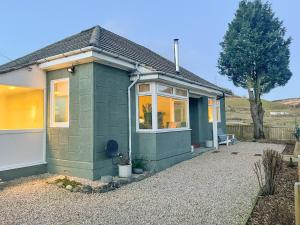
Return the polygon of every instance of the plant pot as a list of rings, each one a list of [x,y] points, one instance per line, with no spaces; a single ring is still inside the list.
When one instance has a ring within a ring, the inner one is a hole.
[[[127,178],[131,177],[132,173],[132,165],[118,165],[119,173],[119,177],[123,178]]]
[[[142,174],[143,173],[143,169],[141,168],[133,168],[133,173],[136,174]]]
[[[213,147],[213,141],[211,140],[206,140],[206,147],[210,147],[209,148]]]

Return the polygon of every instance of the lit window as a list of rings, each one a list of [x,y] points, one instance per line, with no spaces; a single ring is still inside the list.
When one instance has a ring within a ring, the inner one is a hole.
[[[173,94],[173,88],[165,85],[159,84],[158,85],[158,92],[169,94]]]
[[[176,95],[186,97],[187,95],[187,90],[180,89],[176,89]]]
[[[156,131],[160,130],[185,129],[189,127],[188,114],[188,91],[184,89],[178,89],[174,87],[159,83],[152,82],[147,84],[139,84],[137,90],[137,102],[138,100],[137,109],[137,130],[152,130]]]
[[[213,122],[213,102],[214,100],[210,98],[208,100],[208,120],[209,122]],[[221,122],[221,118],[220,105],[220,101],[218,100],[216,100],[216,105],[217,117],[217,121],[220,122]]]
[[[149,92],[150,90],[150,84],[140,84],[139,87],[139,92]]]
[[[182,100],[176,99],[169,97],[157,96],[157,117],[158,129],[174,128],[178,128],[187,127],[187,100]]]
[[[142,129],[152,129],[152,96],[139,96],[138,100],[139,104],[138,115],[139,113],[139,128]]]
[[[0,130],[9,130],[26,129],[30,129],[43,128],[44,114],[44,91],[41,89],[23,87],[4,85],[0,85]]]
[[[51,88],[50,97],[51,95],[50,104],[50,108],[51,112],[50,119],[51,127],[69,127],[69,78],[65,79],[51,80]]]

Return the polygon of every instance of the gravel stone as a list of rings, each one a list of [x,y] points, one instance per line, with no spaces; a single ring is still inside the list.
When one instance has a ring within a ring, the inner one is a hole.
[[[82,192],[85,193],[92,193],[93,190],[91,186],[89,185],[84,185],[82,188]]]
[[[72,191],[73,192],[80,192],[81,191],[81,187],[79,186],[77,186],[73,188]]]
[[[72,191],[73,187],[71,185],[67,185],[66,188],[67,190]]]
[[[284,150],[284,145],[246,142],[242,142],[229,147],[221,147],[219,154],[206,153],[187,161],[178,164],[139,182],[132,183],[105,194],[89,194],[65,192],[46,183],[52,176],[48,174],[18,179],[10,182],[4,190],[0,192],[0,224],[6,225],[19,224],[41,224],[45,225],[56,224],[70,224],[74,225],[85,224],[90,225],[94,224],[105,225],[115,224],[120,225],[143,224],[147,225],[154,224],[172,225],[176,224],[185,225],[191,224],[204,225],[235,225],[242,224],[251,210],[253,202],[258,192],[258,187],[256,178],[252,168],[254,163],[261,158],[253,155],[257,153],[262,153],[264,149],[269,148],[279,151]],[[232,155],[231,152],[239,152],[239,155]]]
[[[58,182],[56,185],[61,188],[64,188],[64,186],[63,182]]]

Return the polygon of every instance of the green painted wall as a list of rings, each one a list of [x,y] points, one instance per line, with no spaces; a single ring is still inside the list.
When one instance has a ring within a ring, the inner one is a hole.
[[[130,84],[129,73],[118,69],[96,63],[90,63],[76,66],[75,73],[71,74],[65,69],[47,72],[48,101],[49,101],[50,80],[68,77],[70,78],[70,128],[51,128],[49,125],[49,105],[48,103],[47,142],[47,159],[49,172],[78,176],[93,179],[97,179],[104,175],[117,173],[117,166],[112,164],[112,160],[105,157],[105,147],[108,140],[113,139],[117,141],[119,145],[119,151],[124,152],[128,152],[128,110],[127,89]],[[133,159],[142,159],[149,169],[158,171],[191,157],[191,140],[203,143],[212,136],[212,125],[208,123],[207,106],[207,98],[191,99],[192,102],[190,110],[192,114],[191,125],[195,132],[188,130],[176,132],[154,133],[136,133],[136,118],[135,91],[133,87],[131,94],[132,110],[132,147]],[[219,125],[225,128],[224,100],[221,101],[222,115],[222,121]]]
[[[75,69],[75,73],[71,74],[65,69],[47,72],[47,98],[49,103],[50,84],[51,80],[68,77],[70,80],[70,124],[69,128],[50,128],[50,104],[47,104],[48,107],[47,112],[47,159],[49,172],[84,177],[91,179],[93,179],[93,112],[93,63],[88,63],[90,64],[78,65]]]
[[[208,123],[208,97],[203,97],[199,98],[191,98],[190,101],[190,120],[192,132],[192,143],[195,144],[200,144],[200,146],[204,147],[205,145],[205,141],[209,139],[210,140],[212,140],[212,123]],[[226,121],[225,104],[225,100],[224,98],[220,100],[221,118],[221,122],[217,126],[222,128],[225,133],[226,131]]]
[[[94,63],[94,122],[94,179],[98,179],[101,175],[114,174],[117,172],[116,167],[112,164],[112,160],[107,158],[105,155],[105,147],[108,140],[113,139],[117,141],[119,145],[119,152],[128,152],[128,110],[127,89],[130,84],[129,73],[121,70],[96,63]]]
[[[198,105],[199,103],[199,99],[197,98],[190,98],[189,101],[190,124],[191,130],[192,128],[191,137],[191,143],[194,144],[200,144],[200,138],[199,131],[200,133],[199,124],[200,126],[199,119],[199,109]]]

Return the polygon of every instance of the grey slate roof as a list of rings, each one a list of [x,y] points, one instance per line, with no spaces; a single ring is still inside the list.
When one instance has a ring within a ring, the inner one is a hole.
[[[60,54],[79,49],[90,46],[93,46],[98,48],[130,59],[149,66],[158,71],[173,74],[179,77],[187,79],[198,84],[227,92],[229,92],[203,79],[189,71],[181,67],[179,74],[176,74],[174,63],[152,51],[147,48],[133,42],[109,31],[99,26],[95,26],[50,45],[22,57],[0,66],[0,74],[34,64],[41,59]]]

